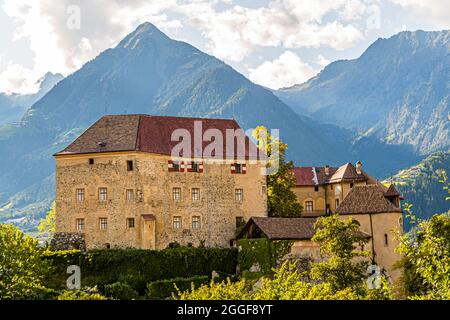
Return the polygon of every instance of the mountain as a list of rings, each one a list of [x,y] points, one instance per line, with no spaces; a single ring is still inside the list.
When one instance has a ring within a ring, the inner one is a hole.
[[[300,165],[338,165],[348,161],[362,160],[366,170],[376,175],[389,176],[401,168],[412,164],[418,159],[406,149],[389,146],[369,137],[354,139],[352,132],[330,125],[324,126],[311,119],[297,114],[267,89],[253,83],[220,60],[206,54],[186,43],[171,39],[150,23],[144,23],[122,40],[116,47],[105,51],[71,75],[61,81],[27,111],[20,126],[5,125],[0,128],[0,221],[13,221],[27,230],[43,215],[54,199],[54,181],[55,163],[51,155],[62,149],[104,114],[142,113],[149,114],[229,118],[234,118],[245,130],[262,124],[271,129],[280,129],[280,138],[289,145],[288,157]]]
[[[276,91],[276,95],[300,114],[308,114],[318,121],[336,124],[343,127],[377,137],[391,144],[409,144],[418,152],[425,155],[438,150],[448,150],[450,143],[449,131],[450,69],[450,30],[433,32],[402,32],[387,39],[377,39],[358,59],[336,61],[329,65],[316,76],[305,83]]]
[[[392,177],[382,182],[387,183],[394,182],[396,187],[405,199],[403,201],[413,205],[412,210],[415,215],[423,219],[428,219],[434,214],[447,212],[450,208],[450,201],[446,200],[449,195],[447,190],[443,189],[444,185],[440,180],[442,180],[439,174],[443,169],[447,174],[450,174],[450,152],[437,152],[432,154],[418,164],[407,169],[402,170]],[[409,220],[405,218],[405,223]],[[409,229],[409,224],[405,226]]]
[[[54,85],[64,78],[60,73],[54,74],[48,71],[42,78],[38,80],[39,89],[36,93],[32,94],[25,95],[15,94],[8,94],[0,93],[0,125],[8,123],[14,123],[19,121],[25,113],[25,111],[52,89]]]

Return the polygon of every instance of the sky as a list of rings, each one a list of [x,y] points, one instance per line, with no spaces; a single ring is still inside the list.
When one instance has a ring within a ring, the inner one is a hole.
[[[106,49],[115,46],[119,41],[143,22],[151,22],[172,38],[188,42],[203,51],[224,61],[254,82],[273,89],[287,87],[307,81],[331,62],[340,59],[354,59],[361,55],[368,46],[380,37],[386,38],[403,31],[450,29],[450,0],[209,0],[0,0],[0,92],[28,94],[38,91],[38,80],[47,72],[60,73],[67,76]]]

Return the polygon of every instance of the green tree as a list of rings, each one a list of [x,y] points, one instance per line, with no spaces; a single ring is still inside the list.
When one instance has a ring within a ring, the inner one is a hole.
[[[293,173],[294,165],[292,161],[287,162],[285,157],[286,149],[289,147],[279,139],[269,135],[265,127],[259,125],[253,132],[253,136],[256,140],[260,150],[264,151],[268,158],[267,165],[267,169],[274,169],[279,168],[273,173],[267,175],[268,215],[274,217],[295,217],[301,215],[302,207],[292,189],[295,185],[295,178]]]
[[[0,224],[0,299],[28,299],[32,298],[41,291],[44,290],[43,284],[43,280],[50,270],[50,264],[42,257],[43,249],[38,246],[37,240],[25,234],[12,225],[6,225]]]
[[[421,280],[423,286],[420,286],[420,291],[415,293],[411,298],[418,299],[450,299],[450,217],[448,213],[439,215],[435,215],[429,220],[420,221],[414,231],[400,237],[400,243],[397,250],[406,257],[410,267],[405,273],[410,277],[414,277]]]
[[[316,232],[312,240],[320,244],[320,253],[327,259],[323,261],[313,264],[311,271],[311,277],[316,280],[319,280],[330,284],[334,290],[343,290],[346,288],[360,288],[366,278],[369,252],[363,250],[363,246],[367,244],[368,240],[366,236],[359,231],[359,224],[351,217],[345,221],[339,219],[337,215],[331,216],[318,218],[315,225]]]
[[[56,231],[56,204],[54,201],[51,208],[47,213],[47,214],[45,218],[40,220],[40,224],[37,227],[40,236],[47,238],[51,238],[54,234]]]

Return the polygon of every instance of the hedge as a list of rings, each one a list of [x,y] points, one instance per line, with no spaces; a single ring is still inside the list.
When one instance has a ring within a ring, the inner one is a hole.
[[[189,278],[178,278],[166,280],[161,280],[150,282],[147,286],[147,298],[152,299],[158,299],[160,300],[172,297],[172,293],[177,293],[175,286],[182,292],[192,289],[192,284],[196,288],[200,287],[200,286],[209,282],[209,276],[194,276]]]
[[[255,264],[259,265],[261,274],[270,274],[273,268],[277,266],[281,258],[289,252],[293,242],[289,240],[276,240],[274,241],[267,238],[259,238],[257,239],[244,239],[238,240],[238,245],[239,251],[238,258],[238,262],[241,272],[247,271]]]
[[[140,294],[145,294],[147,283],[159,280],[179,278],[187,278],[197,275],[211,276],[212,270],[234,275],[237,262],[237,250],[230,248],[225,249],[215,248],[184,248],[169,248],[162,251],[134,249],[122,249],[96,250],[85,252],[81,252],[77,250],[48,252],[44,258],[51,260],[54,270],[51,276],[45,281],[47,287],[55,289],[65,289],[67,276],[66,272],[68,265],[78,265],[81,270],[81,285],[90,287],[97,286],[102,292],[105,285],[121,282],[129,285]]]

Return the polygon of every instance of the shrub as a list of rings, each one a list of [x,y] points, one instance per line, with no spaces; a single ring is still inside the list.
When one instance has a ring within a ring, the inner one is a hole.
[[[104,250],[95,250],[87,252],[73,251],[59,251],[47,253],[46,258],[52,262],[54,267],[53,275],[46,280],[47,287],[64,290],[67,277],[66,270],[69,265],[74,264],[81,267],[81,280],[83,286],[92,286],[97,285],[103,292],[106,285],[118,282],[127,283],[141,295],[145,294],[147,283],[163,279],[188,278],[197,275],[211,276],[213,270],[224,273],[234,274],[237,262],[237,250],[230,248],[225,249],[213,248],[172,248],[159,251],[134,249]]]
[[[120,282],[117,282],[112,284],[106,285],[104,287],[104,294],[109,298],[121,300],[130,300],[137,299],[139,296],[137,291],[132,288],[129,284]]]
[[[191,288],[198,288],[203,284],[208,283],[208,276],[196,276],[188,278],[178,278],[166,280],[161,280],[150,282],[147,286],[147,297],[151,299],[165,299],[170,297],[179,290],[180,291],[185,291]]]
[[[98,292],[96,287],[92,288],[86,288],[82,290],[63,290],[59,296],[58,295],[57,300],[106,300],[106,298],[99,293]]]
[[[49,263],[42,258],[43,253],[43,249],[38,246],[37,240],[25,234],[16,227],[9,225],[0,224],[0,299],[28,299],[37,293],[44,289],[43,282],[45,276],[49,271]]]

